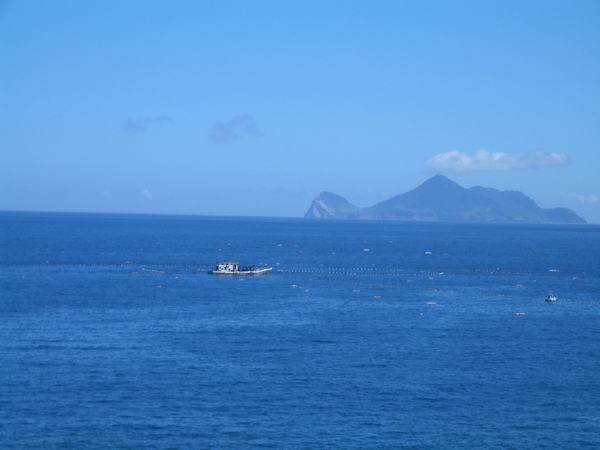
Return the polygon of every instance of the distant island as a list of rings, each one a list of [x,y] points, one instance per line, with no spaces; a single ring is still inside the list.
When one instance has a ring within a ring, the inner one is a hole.
[[[546,209],[538,207],[534,201],[519,191],[504,191],[476,186],[469,189],[464,188],[442,175],[437,174],[415,189],[367,208],[359,208],[348,202],[344,197],[328,192],[323,192],[314,200],[304,217],[320,219],[380,219],[426,221],[494,222],[539,223],[565,223],[582,224],[587,222],[573,211],[567,208]]]

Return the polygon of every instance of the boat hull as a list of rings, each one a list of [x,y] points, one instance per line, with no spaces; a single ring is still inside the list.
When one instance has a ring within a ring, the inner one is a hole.
[[[260,275],[264,275],[273,269],[271,268],[266,268],[262,269],[259,269],[247,271],[240,270],[238,271],[224,271],[214,270],[207,272],[212,275],[231,276],[239,276]]]

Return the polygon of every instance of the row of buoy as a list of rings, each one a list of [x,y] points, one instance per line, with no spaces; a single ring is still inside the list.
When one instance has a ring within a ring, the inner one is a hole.
[[[59,263],[57,264],[50,264],[38,265],[37,267],[43,266],[44,267],[112,267],[133,268],[142,264],[92,264],[70,263]],[[182,265],[154,264],[143,264],[144,266],[148,267],[171,268],[203,268],[211,267],[213,266],[201,265]]]
[[[397,268],[391,267],[380,267],[372,265],[376,267],[327,267],[327,269],[344,270],[372,270],[379,271],[383,270],[390,271],[394,271],[413,270],[415,269],[409,269],[402,267]],[[452,271],[460,273],[467,272],[473,272],[496,273],[500,272],[507,273],[505,272],[513,273],[530,274],[535,272],[527,271],[514,271],[507,269],[503,270],[497,269],[467,269],[453,268]],[[299,269],[303,269],[310,268],[310,266],[288,266],[287,268],[288,270]],[[319,267],[324,267],[323,263]]]
[[[451,269],[455,273],[467,272],[486,273],[499,273],[519,274],[526,276],[541,272],[537,271],[516,271],[508,269],[498,269]],[[128,261],[122,264],[93,264],[71,263],[59,263],[55,264],[47,261],[45,265],[56,266],[85,267],[129,267],[141,264],[139,262],[133,263]],[[329,267],[328,270],[337,270],[346,271],[350,270],[389,271],[403,271],[407,269],[400,268],[366,267]],[[177,267],[181,268],[186,267],[212,267],[205,264],[143,264],[150,267]],[[298,266],[290,266],[284,271],[290,271],[304,269]],[[550,269],[549,272],[560,273],[561,271],[557,269]],[[579,276],[568,275],[576,280]],[[275,264],[280,266],[280,263]]]
[[[417,271],[400,268],[360,267],[344,268],[312,269],[299,268],[296,265],[285,269],[278,269],[277,271],[283,273],[317,273],[337,275],[349,275],[353,276],[382,274],[387,276],[396,274],[399,272],[404,275],[417,277],[424,276],[432,276],[451,275],[459,273],[467,273],[471,272],[495,274],[501,269],[492,270],[488,269],[473,269],[454,270],[450,273],[445,272]],[[51,264],[46,264],[53,267],[103,267],[130,268],[140,264],[127,262],[124,264],[75,264],[71,263]],[[157,264],[155,265],[145,265],[149,267],[170,268],[198,268],[203,271],[210,270],[213,266],[189,264]],[[500,273],[507,274],[517,274],[523,276],[531,276],[530,272],[517,272],[509,270],[504,270]],[[579,276],[565,275],[563,277],[575,279],[579,279]],[[551,270],[551,272],[559,272],[559,270]],[[148,269],[142,268],[146,272]],[[536,279],[531,282],[537,282]]]
[[[329,274],[344,275],[367,276],[416,276],[414,277],[424,276],[431,277],[429,278],[438,277],[443,275],[446,273],[434,272],[422,272],[418,273],[414,272],[390,273],[374,273],[355,271],[349,271],[332,269],[302,270],[285,270],[277,269],[276,272],[279,273],[288,273],[292,274],[311,273]]]
[[[146,273],[159,274],[166,274],[166,272],[164,271],[159,270],[151,269],[142,268],[141,270]]]

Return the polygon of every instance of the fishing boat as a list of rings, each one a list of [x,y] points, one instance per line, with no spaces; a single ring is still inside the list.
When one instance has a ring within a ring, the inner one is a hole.
[[[550,291],[547,298],[544,300],[547,302],[554,302],[558,300],[558,298],[554,295],[553,291]]]
[[[273,269],[270,267],[260,267],[258,268],[254,266],[239,266],[238,262],[230,261],[217,262],[215,269],[208,272],[209,274],[218,275],[259,275],[266,274]]]

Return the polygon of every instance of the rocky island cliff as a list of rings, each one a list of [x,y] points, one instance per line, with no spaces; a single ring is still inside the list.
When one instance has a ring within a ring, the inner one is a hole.
[[[439,221],[482,222],[552,223],[587,223],[584,219],[568,208],[559,208],[547,209],[541,208],[531,199],[519,191],[500,191],[495,189],[476,186],[468,189],[464,188],[442,175],[435,175],[417,188],[367,208],[362,208],[352,205],[344,197],[328,192],[323,192],[314,200],[304,217],[323,219],[381,219]]]

